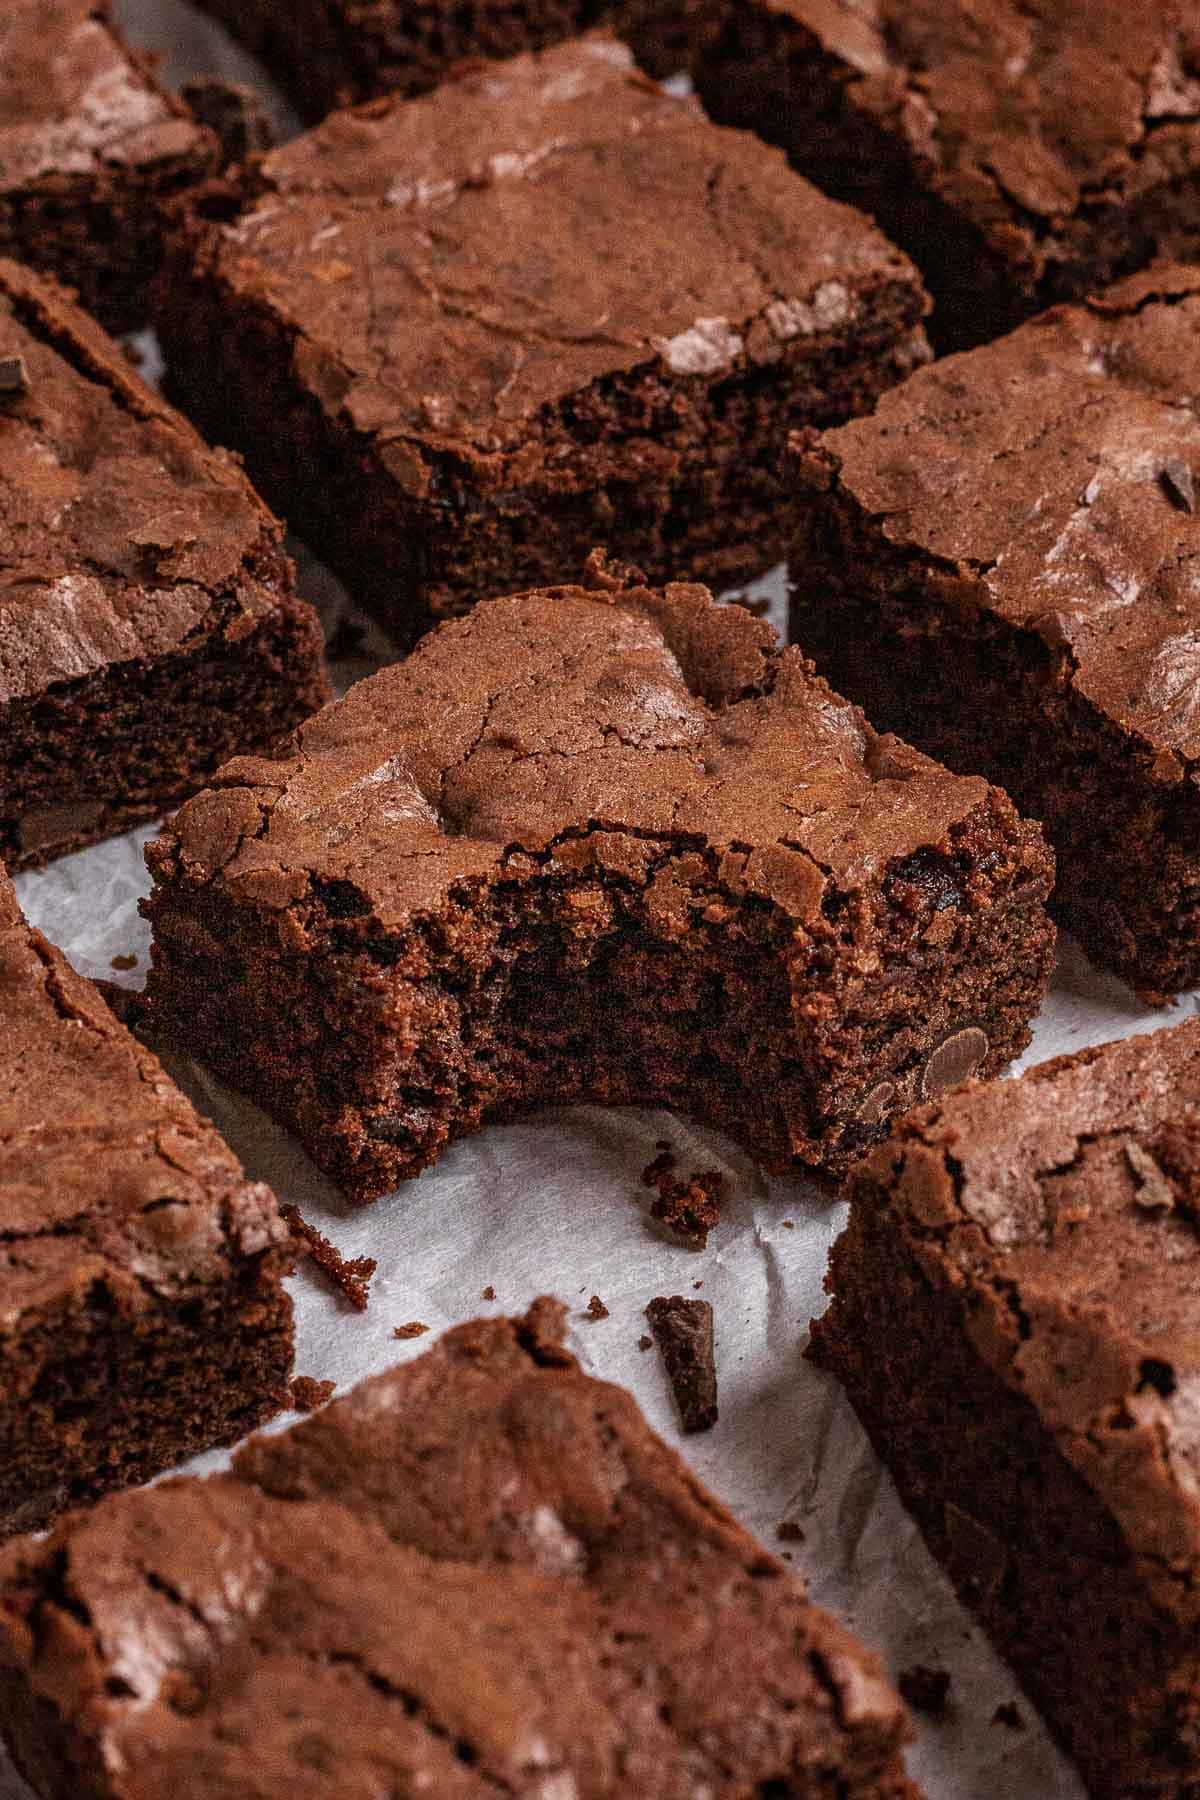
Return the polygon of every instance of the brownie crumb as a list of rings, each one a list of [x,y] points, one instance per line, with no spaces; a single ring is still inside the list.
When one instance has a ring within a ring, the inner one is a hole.
[[[28,392],[31,384],[27,363],[23,355],[17,354],[0,355],[0,396],[7,397],[21,395]]]
[[[654,1298],[645,1310],[672,1386],[684,1431],[690,1434],[710,1428],[718,1419],[717,1388],[714,1343],[713,1311],[710,1302],[676,1296]]]
[[[292,1379],[290,1390],[291,1402],[294,1410],[305,1413],[312,1412],[332,1398],[336,1388],[336,1382],[330,1379],[319,1380],[304,1375]]]
[[[638,1340],[638,1347],[640,1351],[644,1352],[651,1348],[654,1340],[650,1335],[642,1334]]]
[[[393,1329],[393,1338],[403,1341],[416,1338],[427,1333],[430,1328],[426,1323],[418,1321],[410,1321]]]
[[[719,1170],[696,1171],[684,1179],[675,1178],[676,1158],[671,1150],[665,1149],[642,1172],[642,1185],[658,1188],[658,1197],[651,1205],[651,1216],[665,1225],[691,1248],[705,1249],[709,1233],[719,1221],[726,1180]]]
[[[590,1320],[598,1321],[608,1318],[610,1314],[609,1310],[598,1295],[592,1294],[586,1309],[586,1315]]]
[[[113,970],[125,972],[132,970],[137,966],[138,960],[137,955],[130,953],[115,955],[110,962],[110,966]]]
[[[225,163],[242,163],[251,155],[269,150],[274,143],[275,135],[269,116],[257,91],[249,85],[224,81],[218,78],[206,77],[189,82],[182,90],[182,97],[200,122],[214,132],[220,143]]]
[[[490,1284],[482,1290],[482,1300],[490,1302],[495,1301],[496,1297],[495,1287]]]
[[[357,1311],[365,1311],[368,1305],[369,1283],[377,1268],[376,1260],[368,1257],[346,1259],[327,1238],[305,1221],[295,1205],[283,1205],[280,1211],[291,1228],[299,1249],[328,1277]]]
[[[795,1222],[790,1219],[784,1219],[781,1223],[781,1228],[787,1230],[795,1230]]]
[[[778,1524],[776,1534],[779,1540],[787,1542],[803,1542],[805,1535],[803,1528],[798,1521],[787,1519]]]
[[[992,1725],[1001,1725],[1012,1730],[1023,1729],[1024,1721],[1019,1709],[1015,1702],[1010,1701],[997,1706],[991,1720]]]
[[[902,1697],[914,1710],[935,1718],[941,1718],[946,1712],[951,1682],[950,1672],[940,1668],[917,1664],[900,1673],[897,1684]]]

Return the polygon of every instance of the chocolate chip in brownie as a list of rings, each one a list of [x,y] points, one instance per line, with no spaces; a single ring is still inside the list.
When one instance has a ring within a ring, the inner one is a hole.
[[[967,1026],[949,1035],[932,1051],[922,1075],[921,1092],[923,1097],[933,1098],[966,1080],[982,1065],[990,1047],[986,1033],[978,1026]]]

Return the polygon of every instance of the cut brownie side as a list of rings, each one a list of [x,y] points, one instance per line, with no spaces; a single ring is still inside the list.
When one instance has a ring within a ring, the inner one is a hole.
[[[800,474],[806,493],[792,558],[794,634],[834,685],[860,703],[878,728],[895,730],[956,769],[983,772],[1044,826],[1059,860],[1054,905],[1088,951],[1154,1000],[1200,983],[1200,751],[1196,707],[1200,543],[1192,469],[1200,469],[1200,427],[1191,406],[1200,311],[1200,268],[1158,267],[1082,307],[1056,309],[997,343],[922,371],[875,415],[801,447]]]
[[[652,592],[595,560],[592,589],[545,590],[489,603],[433,632],[407,660],[358,685],[264,760],[238,759],[152,844],[153,1008],[164,1025],[298,1132],[316,1160],[356,1196],[378,1195],[431,1162],[452,1137],[531,1105],[578,1101],[679,1106],[731,1132],[772,1168],[799,1164],[836,1172],[897,1107],[975,1066],[994,1073],[1026,1042],[1052,953],[1052,933],[1043,911],[1052,863],[1038,832],[981,780],[955,778],[893,739],[880,739],[759,621],[683,584]]]
[[[1013,0],[883,0],[868,8],[811,0],[731,0],[700,58],[697,85],[714,118],[758,130],[828,191],[867,210],[919,264],[935,297],[933,336],[947,350],[992,338],[1050,302],[1081,296],[1163,253],[1195,255],[1200,248],[1200,37],[1192,10],[1174,0],[1151,0],[1134,11],[1077,0],[1032,5]]]
[[[853,1178],[851,1223],[832,1254],[830,1311],[814,1325],[813,1355],[839,1376],[934,1550],[1079,1763],[1091,1793],[1114,1800],[1185,1800],[1200,1790],[1200,1523],[1194,1395],[1200,1375],[1200,1025],[1192,1024],[1044,1065],[1016,1082],[967,1088],[909,1117]]]
[[[112,342],[50,282],[0,260],[0,360],[12,373],[0,401],[0,858],[16,869],[119,832],[178,803],[233,753],[267,746],[327,698],[320,630],[313,610],[296,597],[280,529],[231,459],[208,449],[185,422],[147,389]]]
[[[6,0],[0,11],[0,256],[15,256],[68,282],[111,330],[132,330],[149,317],[149,288],[161,262],[163,207],[215,172],[219,158],[217,140],[154,80],[151,60],[128,49],[114,24],[107,0]]]
[[[465,76],[422,101],[383,101],[335,117],[264,161],[242,208],[229,223],[196,226],[194,251],[166,287],[161,324],[175,393],[215,439],[237,447],[266,495],[402,643],[439,615],[461,611],[478,598],[573,578],[594,543],[604,542],[660,580],[682,571],[720,586],[762,571],[784,553],[787,492],[782,460],[789,428],[857,414],[926,354],[918,277],[864,218],[825,199],[752,138],[721,131],[632,71],[625,48],[600,36]]]
[[[541,1300],[526,1319],[463,1325],[418,1360],[368,1382],[287,1434],[248,1445],[226,1477],[175,1481],[68,1519],[47,1542],[14,1545],[0,1561],[0,1723],[41,1800],[246,1800],[246,1796],[417,1795],[473,1800],[504,1793],[525,1800],[777,1796],[782,1800],[917,1800],[903,1773],[904,1712],[873,1657],[819,1609],[648,1429],[629,1394],[585,1376],[561,1346],[562,1309]]]
[[[280,1283],[289,1258],[289,1237],[269,1189],[247,1181],[235,1159],[149,1055],[116,1020],[100,997],[20,915],[10,882],[0,870],[0,1482],[0,1534],[42,1525],[62,1507],[149,1476],[192,1453],[238,1437],[286,1404],[291,1358],[291,1305]]]

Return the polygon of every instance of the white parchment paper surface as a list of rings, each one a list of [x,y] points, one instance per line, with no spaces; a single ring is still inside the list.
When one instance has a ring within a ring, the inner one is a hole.
[[[750,1528],[775,1549],[779,1521],[799,1521],[805,1542],[785,1546],[815,1596],[879,1649],[893,1674],[919,1662],[944,1667],[952,1673],[951,1703],[943,1722],[920,1720],[908,1766],[933,1800],[1080,1800],[1080,1784],[929,1556],[837,1387],[802,1359],[808,1321],[823,1308],[822,1282],[828,1249],[845,1211],[800,1183],[764,1178],[745,1155],[715,1134],[667,1114],[580,1108],[538,1116],[457,1145],[435,1170],[368,1209],[351,1209],[290,1139],[258,1110],[182,1059],[171,1070],[221,1128],[253,1176],[267,1180],[348,1255],[372,1255],[379,1263],[367,1314],[354,1313],[318,1278],[301,1270],[291,1281],[298,1319],[297,1373],[336,1380],[340,1389],[422,1351],[432,1339],[396,1342],[393,1327],[419,1319],[435,1332],[475,1315],[522,1309],[538,1293],[554,1292],[572,1308],[571,1345],[591,1372],[631,1388],[652,1424],[673,1443],[681,1440],[657,1353],[639,1351],[646,1303],[656,1294],[700,1292],[715,1308],[721,1418],[714,1430],[682,1444],[693,1465]],[[69,858],[16,882],[26,912],[86,975],[142,986],[149,938],[136,904],[147,890],[142,831]],[[1068,942],[1026,1062],[1171,1023],[1196,1006],[1191,996],[1172,1014],[1152,1013],[1114,980],[1097,974]],[[269,86],[251,61],[181,0],[118,0],[118,10],[133,41],[167,49],[166,74],[174,84],[205,73]],[[641,1174],[662,1138],[670,1141],[682,1171],[716,1166],[728,1174],[728,1204],[703,1254],[664,1241],[650,1221]],[[349,609],[330,577],[297,547],[303,589],[330,626]],[[368,631],[364,656],[335,670],[341,686],[388,659],[385,645]],[[27,1800],[27,1791],[0,1754],[0,1800]],[[782,573],[758,585],[782,619]],[[1016,1699],[1022,1725],[993,1723],[997,1706]],[[584,1312],[593,1293],[602,1297],[610,1316],[594,1323]],[[295,129],[286,107],[272,99],[281,131]],[[219,1452],[189,1465],[200,1472],[222,1466]],[[137,956],[135,969],[114,973],[112,958]]]

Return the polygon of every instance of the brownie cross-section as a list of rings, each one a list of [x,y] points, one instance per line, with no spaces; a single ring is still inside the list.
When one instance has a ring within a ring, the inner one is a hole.
[[[121,1026],[93,987],[21,916],[11,884],[0,868],[0,1535],[42,1525],[62,1507],[143,1479],[215,1443],[232,1441],[286,1404],[292,1347],[292,1306],[280,1282],[290,1258],[290,1237],[269,1188],[247,1180],[235,1158],[144,1048]]]
[[[1055,906],[1092,956],[1116,969],[1149,998],[1162,998],[1200,982],[1200,523],[1193,494],[1200,456],[1194,347],[1200,323],[1200,267],[1160,266],[1078,306],[1054,309],[1004,339],[922,371],[869,421],[858,421],[800,447],[798,473],[806,491],[793,548],[792,630],[834,685],[861,704],[877,728],[894,730],[956,769],[983,772],[1044,826],[1059,859]]]
[[[44,1542],[23,1541],[0,1559],[0,1725],[42,1800],[247,1800],[247,1796],[430,1796],[432,1800],[681,1800],[682,1796],[795,1800],[917,1800],[903,1770],[904,1710],[872,1654],[820,1610],[651,1431],[628,1393],[584,1375],[561,1343],[563,1309],[543,1299],[524,1319],[477,1322],[452,1330],[424,1357],[367,1382],[288,1433],[247,1445],[227,1476],[171,1482],[76,1515]]]
[[[49,280],[0,259],[0,857],[15,870],[89,843],[170,809],[236,750],[264,748],[328,697],[316,614],[296,594],[279,524],[262,505],[233,459],[209,449],[183,419],[148,389],[114,343]]]
[[[129,49],[119,33],[106,0],[6,0],[0,11],[0,256],[15,256],[70,283],[111,330],[128,331],[147,321],[150,309],[150,287],[161,261],[165,208],[183,192],[214,175],[219,161],[218,140],[154,79],[152,59]]]
[[[1200,248],[1200,22],[1193,7],[1174,0],[1152,0],[1133,8],[1070,0],[877,0],[866,6],[830,0],[730,0],[699,58],[698,86],[714,118],[752,128],[787,149],[796,167],[838,197],[863,207],[918,262],[935,298],[932,332],[940,349],[963,347],[995,336],[1049,303],[1079,297],[1145,264],[1154,254],[1195,255]]]
[[[1196,1022],[1041,1065],[1017,1081],[967,1087],[906,1119],[853,1177],[851,1223],[832,1254],[830,1311],[813,1327],[815,1360],[838,1374],[929,1542],[1078,1763],[1091,1793],[1107,1800],[1189,1800],[1200,1784],[1200,1442],[1195,1401],[1200,1382],[1200,1024]]]
[[[787,494],[782,459],[788,429],[854,415],[925,356],[923,291],[913,268],[864,217],[825,198],[753,138],[712,127],[698,110],[635,73],[621,44],[600,35],[463,76],[422,100],[385,99],[334,117],[265,160],[223,224],[200,221],[161,303],[172,390],[215,440],[238,449],[269,500],[401,641],[479,598],[573,578],[596,542],[664,580],[680,572],[720,585],[759,573],[782,555]]]
[[[588,587],[541,590],[490,602],[432,632],[406,660],[359,684],[263,759],[235,759],[150,847],[154,959],[148,994],[161,1022],[298,1132],[313,1156],[356,1196],[377,1195],[430,1163],[454,1136],[532,1105],[578,1101],[676,1106],[729,1130],[769,1166],[839,1169],[896,1108],[966,1066],[994,1073],[1026,1042],[1051,957],[1052,932],[1043,910],[1052,864],[1040,834],[982,779],[955,777],[893,738],[881,738],[744,608],[719,606],[697,585],[651,589],[595,557]]]

